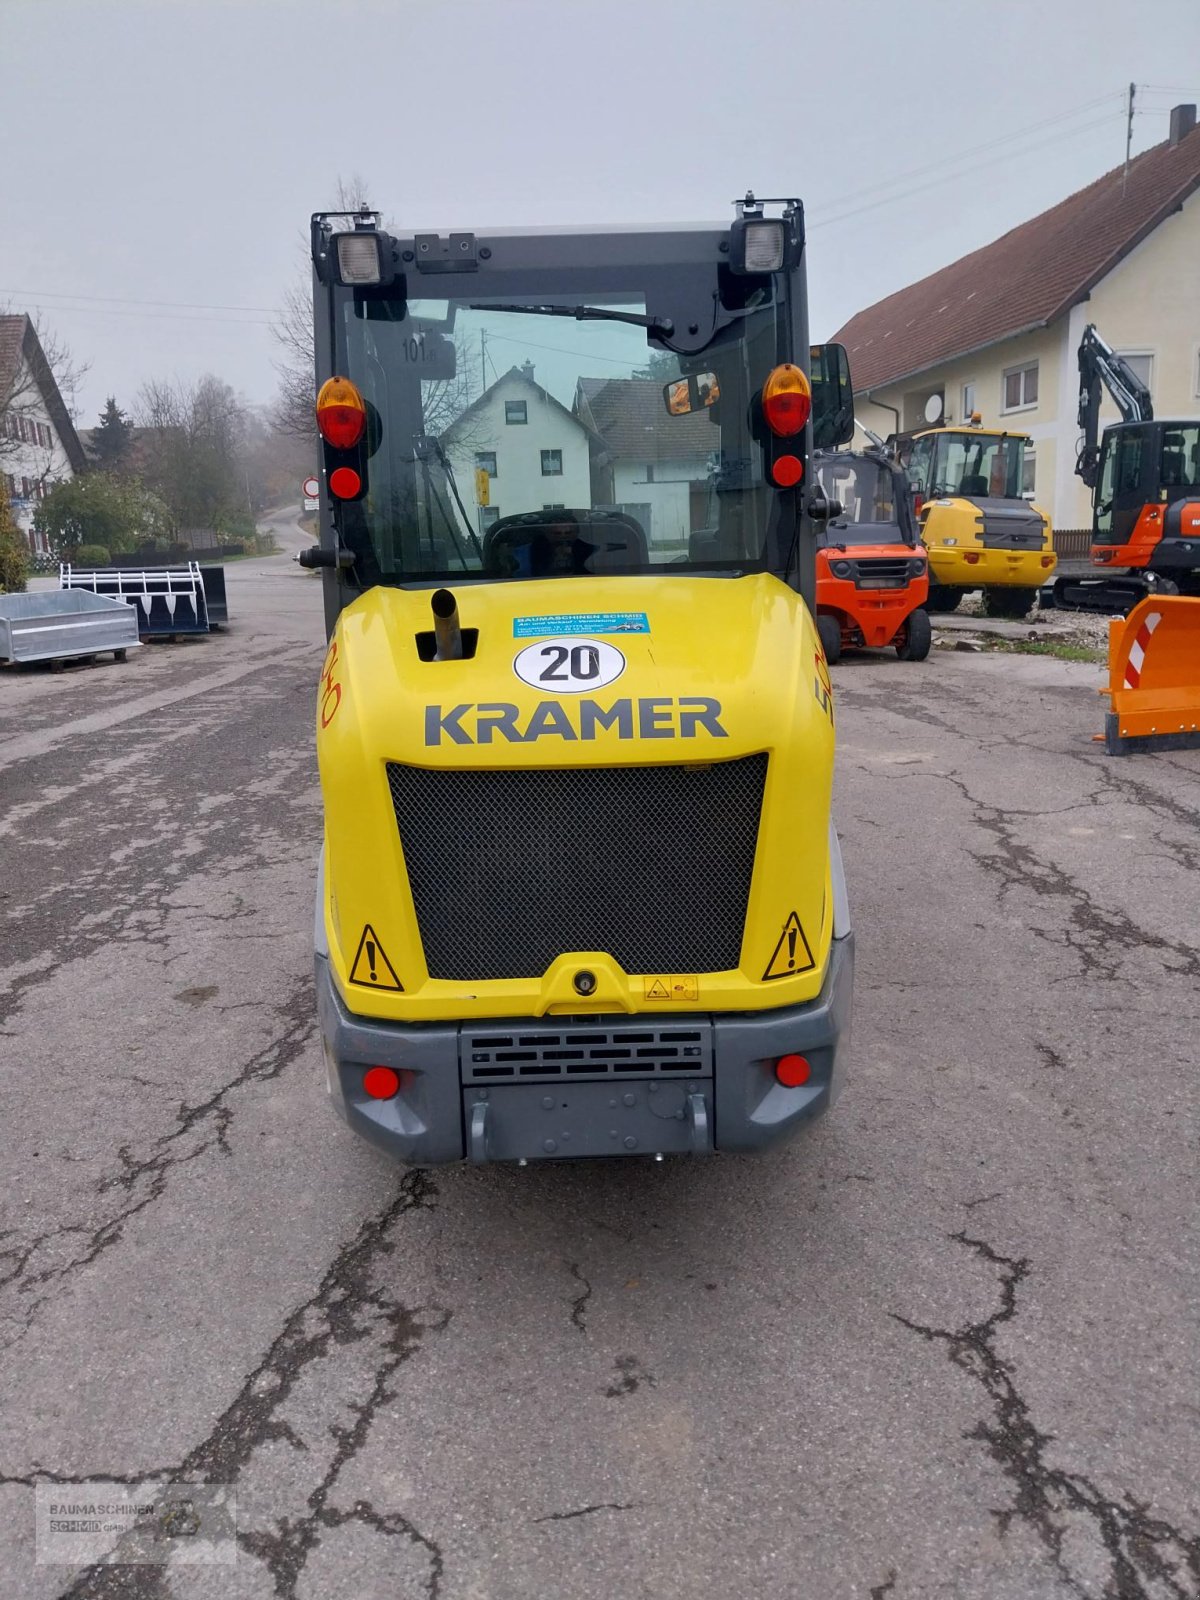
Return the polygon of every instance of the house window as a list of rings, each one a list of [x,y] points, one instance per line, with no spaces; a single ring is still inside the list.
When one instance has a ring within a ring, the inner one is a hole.
[[[1030,443],[1025,449],[1022,468],[1021,489],[1022,495],[1035,493],[1036,465],[1036,448]]]
[[[555,503],[544,503],[542,509],[549,511],[565,509],[565,502],[557,502]]]
[[[543,476],[561,476],[563,472],[562,455],[561,449],[542,449],[541,454],[541,472]]]
[[[475,465],[477,470],[486,471],[491,479],[496,479],[498,475],[497,468],[497,454],[493,451],[477,452],[475,456]]]
[[[972,416],[977,409],[976,400],[976,385],[972,383],[962,385],[962,405],[961,418],[964,423],[969,422]]]
[[[505,401],[505,421],[507,425],[522,425],[527,424],[527,401]]]
[[[1038,403],[1038,363],[1034,363],[1005,372],[1003,377],[1002,412],[1031,408]]]
[[[1116,352],[1144,385],[1147,390],[1152,390],[1154,353],[1143,350],[1139,351],[1120,350]]]
[[[17,489],[15,476],[11,474],[5,474],[7,493],[10,500],[16,499]]]
[[[480,520],[480,530],[485,531],[491,527],[499,520],[500,512],[498,507],[493,506],[479,508]]]
[[[42,446],[48,449],[52,447],[52,436],[49,426],[39,424]]]

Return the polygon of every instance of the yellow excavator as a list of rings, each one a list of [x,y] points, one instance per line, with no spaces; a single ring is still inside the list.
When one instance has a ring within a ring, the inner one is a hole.
[[[808,471],[812,448],[848,442],[854,429],[849,372],[840,346],[808,350],[802,205],[745,198],[730,225],[588,231],[388,233],[375,212],[314,215],[312,241],[321,469],[320,543],[300,558],[323,573],[329,643],[317,696],[316,738],[325,817],[314,936],[317,995],[331,1103],[355,1130],[404,1162],[514,1161],[762,1150],[828,1109],[844,1079],[854,949],[837,836],[831,824],[834,701],[814,618],[816,527],[837,511]]]
[[[905,469],[912,486],[919,530],[929,558],[930,586],[927,609],[932,612],[953,612],[967,592],[982,590],[984,613],[992,617],[1021,618],[1028,616],[1056,564],[1049,516],[1024,497],[1022,487],[1028,435],[983,429],[976,413],[968,425],[935,427],[889,437],[886,448]]]

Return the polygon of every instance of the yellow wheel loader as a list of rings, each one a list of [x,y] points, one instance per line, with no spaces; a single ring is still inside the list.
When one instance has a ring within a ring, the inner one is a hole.
[[[317,696],[316,735],[325,819],[316,908],[315,973],[330,1098],[350,1126],[403,1162],[518,1161],[762,1150],[830,1107],[841,1086],[850,1018],[853,942],[831,800],[834,746],[833,695],[813,616],[816,523],[836,512],[808,471],[812,447],[849,441],[853,428],[850,376],[840,347],[808,351],[802,205],[745,198],[730,225],[589,231],[388,233],[374,212],[314,215],[312,245],[321,468],[320,543],[300,558],[323,573],[329,642]]]
[[[953,611],[967,592],[982,589],[985,614],[1019,619],[1028,615],[1056,565],[1049,517],[1022,496],[1026,435],[986,430],[973,424],[963,427],[940,427],[892,437],[887,445],[909,474],[921,536],[929,556],[930,586],[927,608],[935,613]]]

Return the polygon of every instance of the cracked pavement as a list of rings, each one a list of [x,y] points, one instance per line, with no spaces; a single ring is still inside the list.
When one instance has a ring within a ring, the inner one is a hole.
[[[794,1144],[763,1159],[400,1172],[352,1137],[327,1109],[310,982],[312,878],[320,831],[311,710],[323,649],[319,585],[282,557],[230,566],[231,631],[87,669],[0,674],[0,1088],[5,1128],[0,1218],[0,1589],[15,1600],[520,1600],[526,1596],[784,1595],[799,1599],[1168,1600],[1200,1595],[1196,1045],[1200,1015],[1200,751],[1111,760],[1089,741],[1101,722],[1097,668],[1042,658],[938,653],[925,665],[849,656],[834,672],[840,742],[836,799],[860,951],[851,1080],[837,1112]],[[73,1570],[34,1563],[33,1485],[203,1479],[236,1487],[239,1543],[235,1567],[121,1565]]]

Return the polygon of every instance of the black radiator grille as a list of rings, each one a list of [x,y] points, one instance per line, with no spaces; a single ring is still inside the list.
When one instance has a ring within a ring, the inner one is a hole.
[[[469,981],[540,976],[564,951],[607,951],[630,974],[728,971],[739,961],[767,767],[766,754],[703,766],[678,765],[557,770],[439,771],[388,763],[388,778],[428,969],[433,978]]]

